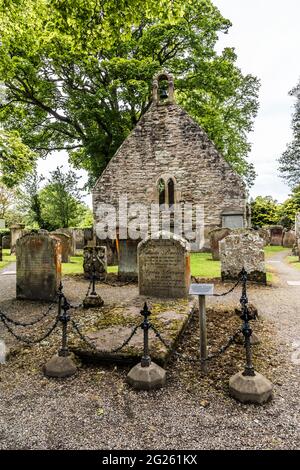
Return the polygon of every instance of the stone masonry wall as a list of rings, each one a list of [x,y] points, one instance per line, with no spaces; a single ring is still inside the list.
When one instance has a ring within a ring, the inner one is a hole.
[[[239,211],[243,214],[246,223],[246,191],[243,181],[232,169],[217,150],[206,134],[199,126],[182,108],[175,104],[152,104],[149,110],[141,119],[137,126],[123,143],[108,165],[96,184],[93,193],[93,203],[95,223],[99,221],[97,210],[99,203],[109,203],[117,206],[119,196],[127,193],[129,203],[140,203],[149,204],[158,201],[157,183],[161,176],[172,176],[175,180],[175,200],[179,203],[187,202],[197,204],[203,204],[205,213],[205,232],[221,226],[221,212],[226,211]]]

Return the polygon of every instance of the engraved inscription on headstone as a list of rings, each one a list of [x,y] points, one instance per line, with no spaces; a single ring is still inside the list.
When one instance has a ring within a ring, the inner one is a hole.
[[[61,278],[61,245],[60,241],[45,234],[29,233],[17,240],[16,248],[17,264],[17,283],[16,288],[17,298],[23,299],[42,300],[52,301],[56,298],[57,288]]]
[[[176,298],[187,297],[190,283],[190,260],[188,244],[185,240],[170,233],[168,240],[164,232],[160,232],[159,238],[154,239],[148,238],[140,242],[138,248],[139,293],[142,295],[148,295],[163,298]]]

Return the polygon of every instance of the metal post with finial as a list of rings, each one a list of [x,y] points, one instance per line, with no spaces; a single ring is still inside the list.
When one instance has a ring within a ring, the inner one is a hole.
[[[229,390],[231,395],[239,401],[243,403],[247,403],[262,404],[269,400],[272,396],[273,387],[271,382],[261,374],[255,371],[253,366],[252,359],[251,339],[252,331],[249,323],[253,318],[249,311],[247,290],[248,274],[244,266],[239,276],[242,283],[242,294],[240,299],[243,324],[242,330],[245,340],[246,362],[244,370],[245,371],[239,372],[230,378],[229,383]]]
[[[151,358],[149,354],[149,330],[151,326],[151,325],[148,318],[151,314],[150,310],[149,310],[146,301],[144,305],[144,306],[140,313],[144,318],[143,323],[142,321],[141,327],[143,331],[143,344],[144,342],[143,349],[143,355],[141,359],[141,366],[144,367],[149,367],[151,363]]]
[[[241,272],[242,290],[242,294],[240,299],[241,309],[242,315],[241,313],[241,318],[243,322],[242,332],[244,336],[244,342],[246,354],[246,360],[245,369],[243,373],[244,376],[254,376],[255,373],[252,361],[252,349],[251,342],[252,330],[249,322],[254,318],[250,315],[248,307],[247,284],[248,276],[244,267]]]
[[[68,347],[67,334],[67,325],[70,320],[70,316],[68,312],[71,307],[65,296],[63,292],[63,286],[61,281],[58,288],[58,318],[62,324],[62,338],[61,347],[58,352],[45,364],[44,368],[44,372],[46,376],[51,377],[61,378],[70,376],[76,373],[77,368],[70,355]]]
[[[149,352],[149,331],[151,327],[151,323],[149,321],[149,317],[151,313],[146,302],[145,301],[143,308],[140,313],[144,318],[140,326],[143,332],[143,354],[140,362],[131,369],[127,376],[128,383],[134,388],[144,390],[148,390],[163,387],[166,381],[166,374],[165,370],[152,361]]]

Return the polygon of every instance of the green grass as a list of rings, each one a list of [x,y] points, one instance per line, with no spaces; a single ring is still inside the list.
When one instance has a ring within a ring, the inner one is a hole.
[[[193,276],[205,278],[209,279],[214,278],[219,278],[221,275],[221,265],[220,261],[216,261],[212,260],[211,253],[191,253],[191,275]]]
[[[216,278],[220,278],[221,272],[221,265],[220,261],[213,261],[210,253],[191,253],[191,275],[194,276],[209,279]],[[63,275],[74,275],[83,273],[83,262],[82,255],[78,255],[70,258],[70,263],[62,263],[62,271]],[[290,249],[278,246],[267,246],[265,249],[266,260],[275,253],[288,250]],[[296,257],[288,257],[289,262],[293,263],[296,267],[300,269],[300,263],[295,262],[299,259]],[[107,267],[108,273],[118,273],[118,265]],[[269,270],[267,265],[267,280],[272,283],[273,275]]]
[[[70,275],[83,274],[83,257],[81,256],[72,256],[69,263],[62,263],[62,274],[65,275]]]
[[[264,249],[265,253],[265,257],[268,258],[272,256],[274,254],[285,251],[289,251],[290,249],[291,248],[287,248],[280,246],[266,246]]]
[[[4,267],[10,263],[15,261],[16,260],[15,255],[10,255],[10,250],[8,249],[4,249],[2,252],[3,256],[2,257],[2,261],[0,261],[0,269],[4,268]]]
[[[289,263],[294,267],[300,270],[300,266],[299,257],[297,256],[288,256],[287,259],[288,263]]]

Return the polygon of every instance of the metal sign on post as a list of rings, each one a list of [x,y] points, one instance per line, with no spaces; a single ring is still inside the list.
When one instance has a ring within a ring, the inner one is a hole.
[[[199,305],[199,323],[200,335],[199,339],[201,368],[202,373],[207,373],[207,356],[208,358],[207,349],[207,340],[206,317],[206,307],[205,300],[206,296],[213,296],[214,284],[191,284],[190,286],[189,295],[198,295]]]

